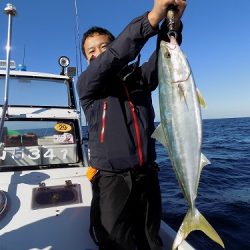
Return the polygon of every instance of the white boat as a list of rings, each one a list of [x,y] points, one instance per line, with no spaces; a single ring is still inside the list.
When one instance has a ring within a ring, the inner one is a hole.
[[[40,249],[47,250],[51,249],[60,250],[93,250],[98,249],[89,236],[89,214],[92,195],[91,185],[86,176],[86,159],[82,137],[83,133],[73,85],[74,77],[70,74],[72,68],[63,66],[62,74],[49,74],[36,72],[9,70],[11,64],[7,51],[6,69],[0,70],[0,94],[5,93],[4,103],[0,109],[1,124],[0,143],[0,250],[31,250]],[[161,235],[164,242],[164,249],[171,249],[174,238],[176,234],[169,226],[162,221],[161,230]],[[178,249],[193,249],[186,241]],[[61,58],[61,63],[66,63],[68,58]],[[13,13],[7,13],[10,17]]]

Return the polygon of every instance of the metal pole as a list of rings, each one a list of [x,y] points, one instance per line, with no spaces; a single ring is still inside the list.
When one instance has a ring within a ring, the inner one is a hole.
[[[8,31],[6,49],[6,68],[5,83],[4,102],[2,112],[2,116],[0,126],[0,145],[3,141],[3,134],[4,122],[6,118],[8,103],[8,99],[9,81],[10,61],[11,42],[12,28],[12,16],[15,16],[16,14],[16,8],[11,4],[7,4],[4,10],[5,14],[9,15],[8,16]]]

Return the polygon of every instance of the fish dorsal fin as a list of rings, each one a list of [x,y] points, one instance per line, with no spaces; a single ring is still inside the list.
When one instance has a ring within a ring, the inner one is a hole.
[[[199,104],[204,108],[208,107],[207,106],[205,100],[202,95],[198,88],[196,90],[198,98]]]
[[[167,148],[168,148],[168,142],[166,137],[165,136],[162,125],[160,124],[162,123],[160,123],[155,130],[151,136],[153,138],[157,140],[158,141]]]
[[[211,163],[204,154],[201,153],[201,158],[200,163],[201,169],[206,166],[206,165],[211,164]]]

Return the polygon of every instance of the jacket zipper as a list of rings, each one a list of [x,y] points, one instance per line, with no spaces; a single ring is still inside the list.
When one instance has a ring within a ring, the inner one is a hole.
[[[137,118],[135,107],[131,100],[126,86],[124,85],[125,90],[129,103],[130,108],[132,115],[135,129],[137,144],[138,148],[138,152],[139,160],[140,164],[138,165],[142,166],[143,164],[143,158],[142,147],[140,134],[139,127],[138,123]]]
[[[100,136],[100,142],[103,143],[104,143],[104,135],[106,123],[106,119],[107,105],[107,100],[104,100],[103,105],[102,121],[101,131]]]

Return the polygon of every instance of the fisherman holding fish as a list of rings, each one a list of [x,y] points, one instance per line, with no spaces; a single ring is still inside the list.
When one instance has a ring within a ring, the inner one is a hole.
[[[169,6],[175,6],[176,12],[175,19],[178,42],[181,43],[181,35],[182,25],[180,20],[186,6],[186,0],[155,0],[152,10],[132,20],[116,39],[110,32],[103,28],[97,27],[92,27],[83,35],[82,44],[82,51],[86,58],[89,65],[78,79],[77,88],[82,107],[88,124],[89,132],[89,150],[90,154],[89,161],[90,167],[88,173],[89,178],[92,183],[93,193],[90,218],[90,234],[100,250],[158,250],[163,249],[162,242],[159,236],[159,231],[161,219],[161,200],[158,176],[158,167],[156,163],[155,140],[151,138],[154,129],[154,112],[152,104],[151,93],[158,86],[157,65],[157,47],[147,62],[139,66],[139,53],[148,40],[158,34],[158,41],[167,38],[169,20],[164,21],[159,29],[160,22],[165,19]]]

